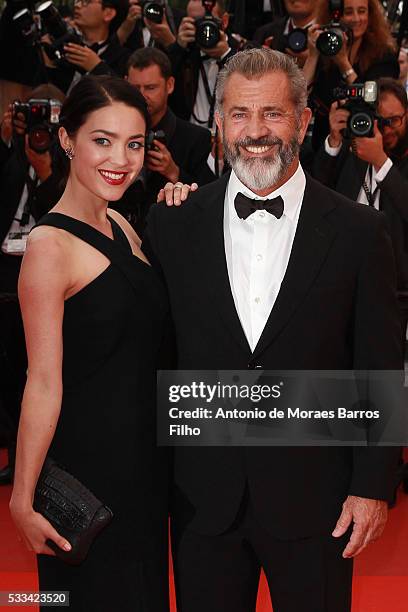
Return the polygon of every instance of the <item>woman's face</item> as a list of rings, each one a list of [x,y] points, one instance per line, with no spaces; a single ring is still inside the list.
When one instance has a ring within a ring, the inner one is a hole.
[[[369,17],[368,0],[344,0],[344,11],[342,21],[352,29],[354,40],[361,39],[364,35],[368,26]]]
[[[146,126],[144,118],[136,109],[119,102],[114,102],[110,105],[95,111],[89,115],[86,121],[73,138],[68,140],[73,144],[74,157],[71,163],[70,179],[79,184],[95,196],[106,201],[115,201],[120,199],[125,191],[140,173],[144,159],[144,146]],[[68,147],[66,131],[62,131],[61,142],[64,148]]]

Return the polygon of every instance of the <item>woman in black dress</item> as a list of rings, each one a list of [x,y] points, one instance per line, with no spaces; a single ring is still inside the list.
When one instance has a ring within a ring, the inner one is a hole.
[[[147,113],[142,95],[125,81],[110,77],[85,77],[76,85],[62,108],[59,138],[71,163],[66,188],[58,204],[40,221],[30,235],[19,281],[19,293],[25,329],[29,365],[19,430],[15,485],[9,508],[27,547],[37,552],[40,590],[70,591],[70,610],[87,612],[140,611],[164,612],[168,609],[167,536],[167,487],[168,463],[165,449],[155,447],[155,386],[168,315],[168,302],[163,284],[142,253],[138,236],[119,214],[106,208],[108,201],[118,200],[140,171],[143,163]],[[65,550],[70,545],[32,506],[33,492],[47,453],[112,509],[114,518],[95,541],[81,566],[70,566],[59,560],[45,543],[48,538]]]

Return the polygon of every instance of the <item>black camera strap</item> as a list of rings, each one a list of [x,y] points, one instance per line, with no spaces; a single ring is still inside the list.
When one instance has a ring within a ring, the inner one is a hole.
[[[211,91],[206,71],[204,65],[205,57],[202,57],[200,63],[200,73],[203,81],[204,87],[208,102],[210,107],[208,120],[200,120],[195,114],[193,109],[192,115],[196,122],[202,125],[205,125],[211,129],[213,125],[214,120],[215,100],[215,94],[216,82],[214,87],[214,91],[212,93]],[[219,69],[220,67],[220,62],[217,62]]]

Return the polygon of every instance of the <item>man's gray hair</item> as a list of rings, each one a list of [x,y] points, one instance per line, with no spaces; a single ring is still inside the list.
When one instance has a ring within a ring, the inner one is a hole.
[[[281,72],[286,74],[288,78],[291,90],[292,100],[296,108],[296,113],[298,118],[307,105],[307,83],[302,71],[293,60],[292,58],[285,54],[275,50],[264,48],[256,48],[243,51],[237,53],[228,60],[225,65],[219,73],[216,88],[216,101],[215,110],[223,117],[223,107],[225,87],[228,79],[232,74],[237,73],[242,75],[248,79],[253,79],[261,77],[270,72]]]

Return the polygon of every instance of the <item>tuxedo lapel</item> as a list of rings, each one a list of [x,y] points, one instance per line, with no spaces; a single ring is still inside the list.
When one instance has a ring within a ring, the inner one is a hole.
[[[248,352],[251,351],[237,313],[231,289],[225,253],[224,234],[224,205],[225,195],[229,174],[210,184],[212,188],[204,202],[199,204],[199,213],[190,236],[193,246],[193,251],[195,259],[195,267],[206,291],[209,291],[219,312],[224,324],[229,330],[241,348]]]
[[[324,262],[332,242],[335,236],[335,232],[324,217],[332,209],[332,205],[319,200],[319,190],[311,179],[307,176],[306,188],[294,241],[286,272],[279,293],[253,355],[255,358],[264,351],[284,327],[301,304]]]
[[[344,195],[354,201],[357,201],[363,182],[366,176],[368,164],[362,160],[358,158],[353,154],[350,158],[351,165],[347,174],[347,179],[341,191]]]

